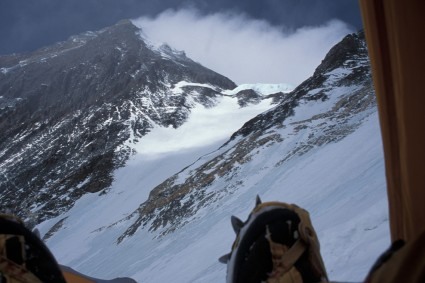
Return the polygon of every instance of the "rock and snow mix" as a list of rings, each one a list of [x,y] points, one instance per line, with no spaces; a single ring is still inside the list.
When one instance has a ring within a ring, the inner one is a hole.
[[[40,87],[40,101],[49,105],[51,113],[37,112],[27,126],[9,125],[7,139],[16,141],[1,150],[3,184],[17,184],[19,174],[29,176],[35,187],[26,187],[28,182],[22,179],[21,191],[10,190],[1,202],[14,207],[17,192],[23,195],[31,188],[31,195],[24,203],[37,200],[29,209],[33,214],[40,213],[41,222],[38,227],[59,262],[91,276],[105,278],[129,276],[141,282],[224,282],[226,267],[218,262],[218,258],[229,251],[235,236],[230,224],[230,216],[246,217],[254,205],[257,193],[265,201],[282,201],[297,204],[309,210],[321,242],[322,252],[331,280],[362,280],[373,262],[389,243],[388,220],[382,147],[377,113],[364,42],[360,35],[352,35],[331,50],[314,75],[292,91],[293,87],[286,84],[244,84],[236,87],[233,82],[201,66],[168,46],[155,46],[143,41],[137,28],[125,21],[115,26],[97,33],[85,35],[41,51],[39,55],[14,69],[10,66],[1,67],[2,83],[14,82],[14,73],[19,75],[32,68],[51,72],[51,84],[44,84],[45,78],[37,76],[26,77],[32,84]],[[6,112],[24,120],[32,87],[23,86],[21,101],[1,97]],[[91,46],[102,46],[104,61],[94,61]],[[60,86],[71,99],[60,98],[56,91]],[[63,85],[63,80],[78,80],[82,85]],[[71,103],[85,98],[86,108]],[[11,112],[7,108],[20,107],[22,114]],[[68,69],[55,71],[63,62]],[[83,63],[74,58],[85,58]],[[33,160],[29,166],[24,160]]]

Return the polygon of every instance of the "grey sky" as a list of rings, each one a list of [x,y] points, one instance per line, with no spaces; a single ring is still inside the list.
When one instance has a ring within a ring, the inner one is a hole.
[[[65,40],[71,35],[80,33],[89,30],[96,30],[111,25],[124,18],[136,18],[142,16],[155,16],[168,9],[196,8],[203,14],[229,11],[246,14],[249,18],[265,20],[273,25],[283,25],[290,29],[308,25],[314,26],[322,24],[331,19],[339,19],[351,26],[353,30],[361,29],[361,22],[357,0],[79,0],[0,0],[0,55],[34,50],[40,47],[59,41]]]
[[[249,83],[288,83],[294,87],[313,74],[314,70],[319,64],[331,47],[341,40],[344,36],[354,31],[347,24],[339,20],[332,20],[318,26],[300,27],[291,31],[284,27],[273,25],[264,20],[256,20],[236,12],[218,12],[213,14],[203,15],[195,8],[186,8],[175,11],[170,9],[154,17],[143,17],[133,20],[135,24],[141,28],[151,44],[159,46],[164,42],[178,50],[184,50],[188,57],[217,72],[230,78],[238,84]]]
[[[238,84],[247,83],[286,83],[296,86],[312,74],[330,48],[347,34],[362,28],[357,0],[168,0],[0,0],[0,55],[32,51],[41,47],[65,40],[70,36],[91,30],[98,30],[114,24],[122,19],[138,19],[134,22],[142,28],[149,39],[159,44],[167,43],[174,48],[185,51],[188,57],[217,72],[230,78]]]

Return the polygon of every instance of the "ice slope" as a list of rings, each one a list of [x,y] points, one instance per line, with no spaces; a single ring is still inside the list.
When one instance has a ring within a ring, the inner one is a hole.
[[[114,242],[118,236],[113,235],[109,238],[105,236],[100,237],[108,241],[98,241],[98,237],[92,237],[93,231],[100,227],[107,226],[123,218],[136,209],[140,203],[147,199],[149,192],[156,186],[169,177],[195,161],[199,157],[216,149],[224,143],[232,133],[241,127],[243,123],[262,112],[270,108],[272,99],[265,99],[260,103],[250,107],[240,108],[235,97],[224,96],[219,99],[214,109],[197,104],[192,110],[190,118],[184,125],[176,129],[172,127],[166,128],[156,125],[153,130],[137,144],[133,145],[139,153],[132,157],[123,168],[118,169],[115,173],[112,189],[106,194],[89,194],[81,198],[70,211],[58,217],[42,223],[39,227],[43,235],[57,222],[64,218],[62,229],[47,242],[61,262],[79,270],[80,264],[76,264],[84,254],[96,254],[96,249],[101,247],[106,249],[104,245],[115,250],[117,246]],[[115,274],[121,274],[127,271],[117,269]],[[90,272],[95,271],[89,267]],[[106,278],[110,273],[105,273]]]
[[[161,238],[157,234],[141,229],[132,237],[117,245],[116,240],[132,221],[124,218],[146,199],[150,190],[171,175],[193,162],[200,156],[218,148],[227,137],[223,132],[220,139],[213,139],[205,146],[205,140],[199,140],[199,147],[186,133],[196,129],[199,136],[210,136],[211,132],[198,126],[200,120],[214,117],[216,125],[223,127],[230,125],[229,114],[232,118],[241,117],[241,122],[248,118],[237,111],[247,111],[236,107],[236,101],[224,97],[218,107],[224,115],[214,116],[212,110],[200,108],[193,112],[185,128],[156,128],[139,143],[143,151],[130,160],[126,167],[117,170],[114,184],[110,192],[102,195],[92,194],[85,196],[65,215],[43,223],[38,227],[43,234],[60,219],[65,218],[61,229],[46,242],[60,262],[88,275],[106,278],[121,276],[129,276],[141,282],[224,282],[225,266],[217,262],[218,257],[229,251],[234,237],[230,224],[230,215],[234,214],[244,219],[252,208],[256,194],[260,194],[263,200],[279,200],[298,204],[310,211],[322,245],[322,253],[331,279],[357,281],[362,279],[379,253],[389,244],[388,219],[386,206],[384,168],[377,115],[373,114],[366,119],[361,127],[338,143],[332,143],[292,159],[284,170],[269,170],[274,150],[262,151],[250,168],[245,168],[246,179],[242,188],[220,202],[201,210],[182,228]],[[169,148],[161,142],[169,143],[172,137],[177,137],[173,150],[157,150]],[[229,129],[228,136],[236,129]],[[190,149],[184,147],[192,142]],[[120,220],[116,225],[108,226]]]

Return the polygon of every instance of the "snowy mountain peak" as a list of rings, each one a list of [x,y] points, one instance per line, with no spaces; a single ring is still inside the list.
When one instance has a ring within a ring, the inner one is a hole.
[[[180,228],[197,214],[204,207],[212,207],[224,197],[235,193],[245,183],[246,175],[240,172],[247,170],[255,156],[272,148],[281,147],[283,151],[282,155],[270,159],[266,168],[284,168],[288,162],[327,144],[340,141],[360,127],[363,121],[376,111],[367,55],[362,48],[351,57],[343,53],[344,61],[328,55],[318,70],[325,70],[321,73],[316,71],[314,75],[290,93],[274,108],[255,117],[234,133],[229,141],[219,149],[204,156],[177,174],[169,178],[151,190],[148,199],[128,217],[137,217],[133,224],[118,239],[118,243],[132,235],[142,226],[148,226],[149,231],[159,231],[162,236]],[[340,61],[341,65],[334,65],[334,69],[322,68],[335,59]],[[347,44],[352,44],[345,40],[339,46],[344,50]],[[175,89],[189,84],[180,82]],[[357,37],[358,43],[364,39]]]
[[[173,58],[182,58],[187,59],[186,55],[184,51],[180,51],[173,49],[167,44],[162,44],[158,49],[162,54],[164,57]]]
[[[210,70],[187,58],[184,54],[165,45],[155,48],[144,41],[141,30],[130,21],[126,20],[99,31],[87,32],[29,54],[17,54],[0,57],[0,90],[0,129],[2,133],[0,140],[0,185],[2,206],[28,220],[37,223],[66,212],[79,198],[88,193],[106,193],[113,184],[115,170],[124,165],[135,152],[146,152],[141,141],[144,136],[155,129],[177,129],[186,123],[191,115],[217,106],[222,115],[227,115],[230,125],[237,125],[223,130],[213,142],[221,139],[242,125],[241,119],[249,119],[270,107],[270,103],[278,101],[263,97],[243,104],[247,108],[243,114],[238,112],[240,97],[229,98],[225,92],[237,88],[231,80]],[[207,123],[197,137],[209,137]],[[207,111],[209,116],[214,119],[213,111]],[[254,110],[248,109],[251,104]]]
[[[145,38],[141,30],[129,21],[122,21],[116,25],[96,32],[86,33],[30,54],[18,54],[0,57],[0,174],[1,206],[37,226],[60,263],[96,277],[130,276],[141,282],[222,282],[225,277],[225,266],[218,263],[217,258],[228,251],[235,237],[229,222],[230,215],[248,215],[258,193],[265,200],[277,200],[295,203],[309,210],[322,244],[322,251],[331,279],[361,280],[375,257],[387,244],[388,236],[384,169],[375,101],[366,49],[362,33],[350,35],[332,49],[312,76],[294,89],[287,85],[235,85],[231,80],[200,65],[170,47],[154,45]]]

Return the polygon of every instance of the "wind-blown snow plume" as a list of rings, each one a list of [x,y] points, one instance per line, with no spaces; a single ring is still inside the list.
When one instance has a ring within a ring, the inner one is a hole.
[[[351,31],[344,22],[336,20],[331,21],[322,26],[312,27],[305,27],[294,30],[290,30],[281,26],[273,26],[265,21],[252,19],[243,14],[229,13],[216,13],[201,17],[198,11],[194,9],[183,9],[178,11],[168,10],[154,18],[142,17],[137,19],[132,22],[142,28],[148,37],[160,43],[165,42],[177,49],[184,50],[189,57],[212,69],[233,79],[238,83],[254,82],[275,83],[287,82],[296,85],[311,75],[316,67],[329,49]]]

